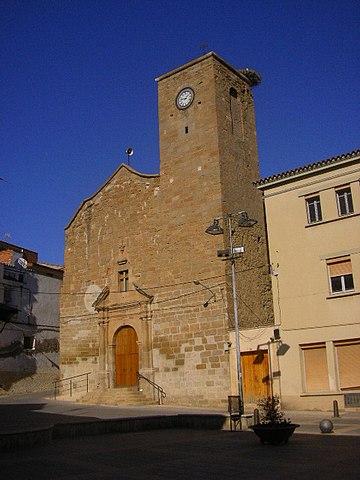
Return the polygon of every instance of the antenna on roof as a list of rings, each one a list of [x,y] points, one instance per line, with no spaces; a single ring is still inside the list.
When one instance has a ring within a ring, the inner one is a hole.
[[[133,148],[130,147],[125,150],[127,151],[125,151],[128,157],[128,161],[127,162],[130,167],[130,156],[132,156],[134,152]]]

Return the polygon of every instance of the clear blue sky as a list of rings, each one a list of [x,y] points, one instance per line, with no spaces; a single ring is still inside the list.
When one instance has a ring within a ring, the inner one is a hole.
[[[42,262],[63,263],[64,228],[83,199],[93,194],[121,163],[126,161],[125,149],[130,145],[136,151],[131,160],[133,168],[145,173],[159,172],[156,77],[211,50],[238,68],[253,68],[262,74],[262,84],[254,89],[261,177],[317,161],[359,148],[360,99],[360,2],[356,0],[268,0],[238,1],[172,0],[0,0],[0,74],[1,83],[0,106],[0,176],[7,181],[0,181],[0,239],[37,251]]]

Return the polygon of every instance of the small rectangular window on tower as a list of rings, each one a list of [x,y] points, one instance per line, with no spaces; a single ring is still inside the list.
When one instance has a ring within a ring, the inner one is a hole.
[[[128,270],[121,270],[123,271],[119,271],[118,275],[119,291],[122,292],[127,292],[129,289],[129,279]]]
[[[314,223],[322,221],[322,213],[321,208],[320,197],[321,196],[318,195],[307,198],[306,199],[306,203],[307,213],[308,223]]]
[[[354,290],[354,284],[352,271],[352,267],[350,257],[340,257],[342,258],[329,259],[327,262],[328,271],[331,293],[334,294],[342,293],[352,291]]]
[[[336,190],[336,194],[338,209],[339,216],[343,216],[348,215],[354,213],[353,203],[351,189],[350,187],[351,186],[347,187]]]

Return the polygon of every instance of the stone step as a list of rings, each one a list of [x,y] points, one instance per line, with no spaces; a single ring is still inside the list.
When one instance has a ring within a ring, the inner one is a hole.
[[[88,404],[109,405],[117,405],[115,406],[124,405],[146,405],[155,404],[156,402],[143,394],[145,393],[138,391],[136,387],[134,388],[124,387],[126,388],[119,388],[102,390],[98,389],[87,393],[77,400],[77,402],[82,403]]]

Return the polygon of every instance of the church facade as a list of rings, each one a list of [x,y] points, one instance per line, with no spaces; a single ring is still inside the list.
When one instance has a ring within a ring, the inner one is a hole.
[[[63,378],[90,372],[90,390],[109,390],[138,385],[139,375],[163,387],[167,395],[166,403],[199,406],[225,406],[229,394],[237,394],[236,352],[233,287],[235,283],[237,321],[241,334],[246,338],[246,331],[273,331],[273,312],[261,192],[253,185],[259,176],[254,107],[252,89],[260,78],[251,70],[239,71],[211,52],[157,78],[158,96],[160,152],[160,174],[143,174],[123,163],[91,197],[84,200],[66,228],[65,269],[61,299],[61,370]],[[263,355],[247,341],[242,343],[242,370],[245,401],[252,403],[269,392],[267,346],[260,347]],[[230,238],[239,249],[235,263],[234,280],[227,252]],[[209,236],[205,231],[214,221],[223,228],[223,234]],[[238,220],[246,215],[258,221],[250,228],[242,228]],[[144,389],[150,388],[148,382],[141,379]]]

